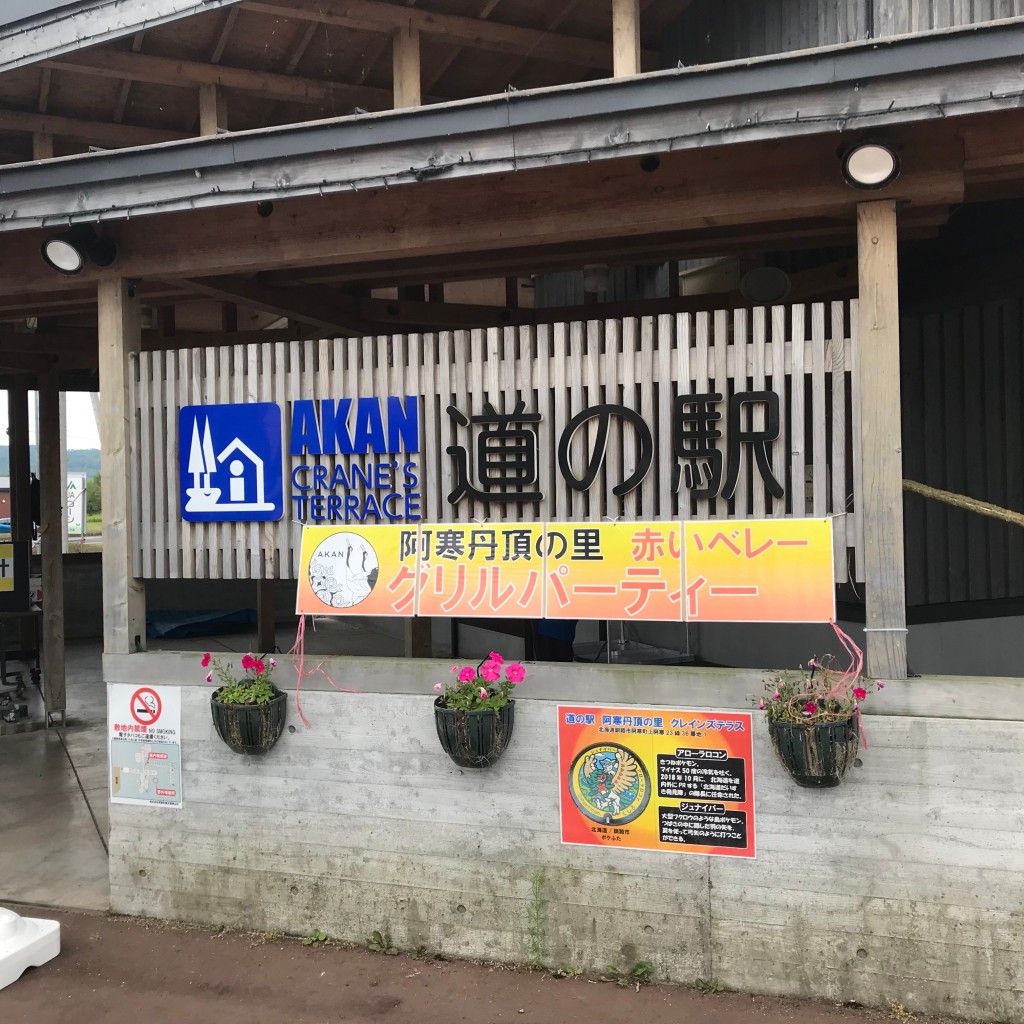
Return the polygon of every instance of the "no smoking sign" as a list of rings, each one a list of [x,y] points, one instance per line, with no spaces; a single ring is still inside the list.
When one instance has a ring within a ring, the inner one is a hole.
[[[144,687],[136,690],[132,695],[129,707],[131,715],[138,724],[148,727],[154,725],[159,719],[162,709],[162,703],[160,697],[154,689],[148,687]]]

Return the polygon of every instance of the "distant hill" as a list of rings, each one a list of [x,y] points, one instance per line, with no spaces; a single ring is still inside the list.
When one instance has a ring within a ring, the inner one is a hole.
[[[100,473],[100,449],[68,449],[67,472],[85,473],[88,478]],[[0,476],[9,476],[9,447],[0,445]],[[38,453],[36,445],[31,445],[30,450],[30,463],[32,470],[38,472]]]

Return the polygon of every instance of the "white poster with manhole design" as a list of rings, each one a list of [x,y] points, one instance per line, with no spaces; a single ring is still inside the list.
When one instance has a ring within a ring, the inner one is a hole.
[[[178,808],[182,807],[181,761],[181,695],[178,687],[114,684],[109,687],[108,708],[110,795],[111,803],[140,804]]]

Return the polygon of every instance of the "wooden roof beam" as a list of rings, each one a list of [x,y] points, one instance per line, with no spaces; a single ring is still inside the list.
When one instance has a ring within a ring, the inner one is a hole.
[[[373,0],[321,0],[314,9],[300,0],[245,0],[240,6],[246,10],[279,17],[314,21],[357,30],[389,34],[406,26],[450,44],[459,44],[475,48],[548,60],[558,63],[607,70],[613,66],[611,43],[468,17],[435,13]],[[656,63],[659,56],[648,51],[647,58]]]
[[[322,104],[343,97],[353,104],[369,108],[391,108],[391,94],[389,90],[338,82],[326,82],[270,72],[154,56],[145,54],[103,49],[82,52],[46,62],[45,66],[58,70],[118,80],[131,80],[159,85],[184,87],[214,85],[258,95],[265,98],[301,103]]]
[[[12,110],[0,109],[0,129],[45,134],[70,138],[103,148],[112,148],[147,145],[188,138],[185,133],[155,128],[85,120],[74,118]]]

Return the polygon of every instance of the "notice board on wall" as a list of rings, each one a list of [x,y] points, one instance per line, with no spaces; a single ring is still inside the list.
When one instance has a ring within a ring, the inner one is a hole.
[[[754,785],[752,750],[752,715],[748,712],[711,712],[669,708],[558,706],[560,816],[562,843],[570,844],[750,858],[755,856]]]

